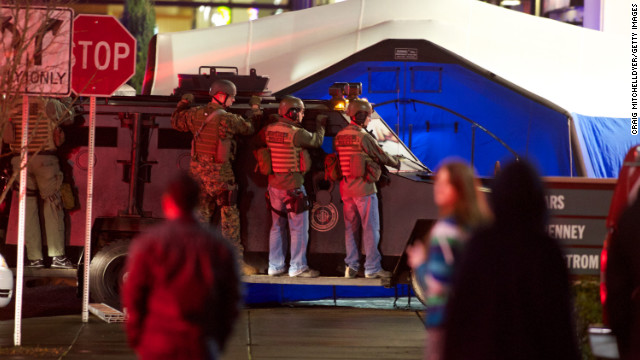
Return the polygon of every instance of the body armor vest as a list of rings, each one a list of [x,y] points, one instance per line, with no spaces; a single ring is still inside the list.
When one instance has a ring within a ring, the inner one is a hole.
[[[193,125],[196,130],[193,137],[193,144],[192,148],[195,155],[209,155],[214,157],[217,163],[221,163],[225,161],[225,159],[218,159],[218,152],[221,139],[220,138],[220,122],[222,118],[222,110],[208,106],[200,110]]]
[[[47,116],[44,109],[44,101],[37,99],[29,103],[29,115],[28,124],[29,140],[27,146],[28,152],[32,153],[36,151],[51,151],[56,149],[53,139],[53,132],[56,126]],[[11,125],[14,131],[13,136],[9,144],[13,153],[20,153],[22,134],[22,101],[18,100],[10,116]],[[9,129],[4,131],[10,131]]]
[[[352,162],[356,155],[363,156],[367,156],[362,150],[362,140],[366,133],[361,128],[354,125],[349,125],[337,134],[335,138],[335,147],[338,153],[339,161],[342,175],[347,178],[353,178],[363,176],[363,170],[361,165],[357,171],[359,173],[355,175]]]
[[[273,171],[275,173],[300,172],[300,153],[302,148],[294,145],[293,140],[295,135],[298,130],[294,126],[281,122],[277,122],[268,126],[266,130],[266,142],[271,154],[271,159]]]

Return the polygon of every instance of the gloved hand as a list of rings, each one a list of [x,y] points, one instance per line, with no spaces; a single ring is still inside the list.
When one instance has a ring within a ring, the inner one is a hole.
[[[184,100],[188,101],[189,103],[193,103],[194,101],[194,95],[190,93],[187,93],[183,95],[181,99]]]
[[[250,106],[253,108],[259,109],[262,99],[261,97],[254,95],[252,95],[249,101]]]
[[[398,170],[400,170],[401,166],[401,161],[404,157],[405,156],[399,154],[397,155],[393,155],[393,159],[394,158],[396,162],[395,166],[392,166]]]
[[[183,95],[177,106],[178,109],[184,109],[189,108],[194,101],[194,97],[193,94],[189,93],[187,93]]]
[[[253,108],[252,106],[252,108],[246,111],[245,114],[245,118],[251,120],[251,121],[255,121],[260,118],[263,114],[263,111],[259,108]]]
[[[328,116],[324,114],[321,114],[316,117],[316,123],[320,125],[321,127],[326,128],[327,123],[328,119]]]

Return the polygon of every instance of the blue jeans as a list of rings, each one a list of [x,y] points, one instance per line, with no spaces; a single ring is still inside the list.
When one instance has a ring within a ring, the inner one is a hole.
[[[345,242],[346,252],[345,263],[351,268],[357,271],[359,268],[359,248],[356,240],[359,232],[362,228],[362,242],[366,257],[365,264],[365,275],[375,273],[381,270],[381,255],[378,249],[380,238],[380,225],[378,205],[378,199],[375,193],[370,195],[362,197],[351,197],[343,198],[343,210],[345,226]]]
[[[295,276],[303,272],[309,268],[307,264],[306,253],[308,241],[309,223],[309,214],[308,210],[298,214],[291,212],[286,212],[286,208],[284,202],[288,197],[287,190],[282,190],[269,186],[268,189],[271,201],[271,205],[275,210],[287,213],[286,217],[279,215],[272,211],[272,224],[269,236],[269,272],[281,272],[285,267],[285,260],[287,248],[286,234],[288,222],[291,239],[291,255],[290,264],[288,272],[290,276]],[[304,187],[299,188],[306,195]]]

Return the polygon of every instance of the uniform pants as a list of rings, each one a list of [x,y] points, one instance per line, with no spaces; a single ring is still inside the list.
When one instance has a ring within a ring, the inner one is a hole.
[[[272,211],[272,224],[269,236],[269,273],[280,273],[285,267],[285,261],[287,249],[287,223],[289,226],[289,230],[291,238],[291,255],[290,264],[288,272],[290,276],[295,276],[303,272],[309,268],[307,264],[306,254],[308,242],[309,224],[309,214],[308,210],[298,214],[286,211],[285,201],[288,197],[287,190],[278,189],[270,186],[268,187],[271,203],[271,207],[281,213],[286,213],[286,216],[282,216]],[[299,188],[306,195],[304,187]]]
[[[370,195],[361,197],[347,197],[343,198],[343,211],[345,226],[345,245],[346,251],[345,264],[356,271],[360,268],[359,261],[359,257],[360,253],[357,241],[358,234],[362,231],[362,244],[366,256],[365,265],[365,275],[376,273],[381,270],[381,255],[378,249],[380,238],[380,225],[378,205],[378,199],[375,193]]]
[[[240,218],[238,209],[236,204],[222,205],[217,204],[225,202],[220,197],[223,192],[236,188],[235,179],[230,162],[218,164],[209,159],[198,159],[191,162],[191,174],[201,187],[200,202],[197,212],[198,219],[203,223],[210,224],[215,208],[219,207],[220,213],[220,223],[222,236],[232,244],[237,250],[238,256],[242,259],[244,250],[241,242],[240,233]]]
[[[60,169],[58,157],[54,155],[36,155],[29,158],[27,169],[27,191],[32,194],[38,191],[43,201],[43,212],[49,256],[62,256],[65,252],[64,218],[60,190],[63,179],[63,175]],[[40,219],[38,211],[38,202],[35,195],[28,195],[26,199],[25,232],[25,241],[28,260],[43,259],[41,230],[40,229]],[[14,173],[20,172],[20,157],[16,156],[11,159]]]

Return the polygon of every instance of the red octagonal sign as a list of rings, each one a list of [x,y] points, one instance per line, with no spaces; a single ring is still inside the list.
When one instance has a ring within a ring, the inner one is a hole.
[[[86,96],[98,96],[109,97],[122,85],[132,77],[135,72],[136,62],[136,40],[115,17],[102,15],[78,15],[75,19],[73,25],[73,49],[72,88],[76,94]]]

